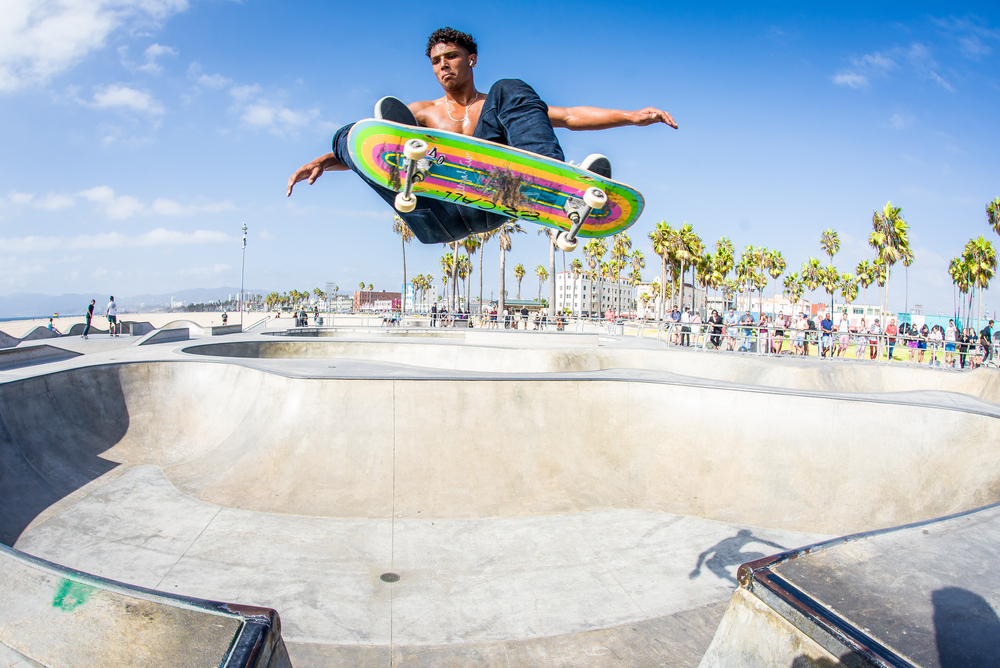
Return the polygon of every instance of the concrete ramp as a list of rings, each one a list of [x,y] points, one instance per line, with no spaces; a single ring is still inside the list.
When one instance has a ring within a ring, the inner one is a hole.
[[[15,347],[20,343],[20,339],[17,338],[5,333],[5,332],[0,331],[0,349],[4,348]]]
[[[163,666],[273,668],[290,667],[280,632],[280,620],[274,610],[191,599],[123,585],[110,580],[67,569],[0,545],[0,659],[7,665],[39,665],[51,668],[159,667]]]
[[[992,507],[928,522],[883,531],[850,536],[743,564],[739,571],[740,585],[701,664],[701,668],[787,666],[920,666],[926,668],[997,666],[1000,652],[1000,574],[995,566],[1000,562],[1000,506]]]
[[[71,351],[45,344],[40,345],[24,346],[10,349],[0,350],[0,371],[68,359],[81,355],[81,353]]]

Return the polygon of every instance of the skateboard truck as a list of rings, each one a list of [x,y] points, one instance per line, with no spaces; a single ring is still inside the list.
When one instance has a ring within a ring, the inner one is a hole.
[[[403,189],[395,198],[394,205],[399,212],[411,212],[417,204],[416,196],[412,194],[413,185],[423,180],[430,168],[430,162],[425,159],[428,148],[427,143],[419,139],[410,139],[404,144],[403,149],[406,171]]]
[[[577,243],[577,235],[582,228],[592,211],[603,209],[607,202],[607,196],[603,190],[595,187],[589,187],[584,193],[582,199],[574,197],[568,198],[564,208],[572,225],[570,232],[560,231],[556,237],[556,244],[561,250],[569,252],[576,249]]]

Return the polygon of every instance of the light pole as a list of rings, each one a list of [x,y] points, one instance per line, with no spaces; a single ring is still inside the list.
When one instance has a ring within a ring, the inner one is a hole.
[[[247,227],[244,221],[242,225],[243,234],[242,245],[241,283],[240,298],[240,317],[241,331],[243,324],[243,313],[244,291],[245,256],[247,241]]]

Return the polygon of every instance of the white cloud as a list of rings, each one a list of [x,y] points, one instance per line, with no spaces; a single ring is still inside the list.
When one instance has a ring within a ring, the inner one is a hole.
[[[851,58],[852,67],[837,73],[833,78],[834,84],[847,86],[853,88],[868,87],[870,78],[884,76],[897,67],[896,60],[879,52],[874,52],[859,58]]]
[[[184,232],[158,228],[136,236],[128,236],[117,232],[71,237],[52,237],[34,236],[0,239],[0,244],[7,252],[18,254],[72,250],[103,250],[123,248],[180,245],[195,245],[234,242],[234,238],[220,231],[199,230],[192,232]]]
[[[280,136],[294,134],[312,124],[326,132],[334,127],[331,123],[319,120],[319,109],[294,110],[276,101],[260,96],[261,89],[257,84],[234,87],[229,91],[234,100],[233,110],[238,113],[244,126],[257,130],[266,130]]]
[[[4,3],[0,16],[0,91],[11,91],[46,83],[53,77],[69,69],[90,52],[103,47],[108,36],[122,27],[134,28],[155,27],[176,13],[188,9],[188,0],[19,0]]]
[[[126,195],[116,195],[114,189],[107,185],[103,185],[79,191],[72,195],[51,192],[39,199],[32,193],[23,193],[13,190],[5,197],[0,197],[0,205],[27,206],[34,208],[53,211],[74,207],[78,198],[88,201],[103,209],[110,219],[123,219],[138,215],[188,216],[200,213],[214,214],[236,209],[235,204],[229,200],[215,202],[202,197],[191,203],[182,203],[166,198],[157,198],[148,206],[134,197]]]
[[[43,198],[35,202],[34,206],[41,209],[53,211],[69,208],[75,205],[75,201],[73,197],[65,195],[52,193],[50,192]]]
[[[123,109],[154,116],[164,114],[164,109],[162,103],[154,98],[149,93],[122,86],[110,85],[100,89],[94,94],[93,101],[88,106],[99,109]]]
[[[196,62],[192,62],[188,70],[187,74],[190,79],[194,80],[197,85],[206,88],[217,90],[221,89],[231,84],[231,80],[218,73],[211,75],[204,74],[200,65]]]
[[[845,72],[837,74],[833,78],[833,83],[840,85],[844,85],[853,88],[859,88],[866,87],[869,82],[867,76],[853,72]]]
[[[162,67],[157,63],[157,59],[162,56],[171,56],[175,57],[180,54],[176,49],[155,43],[145,50],[144,54],[146,62],[137,69],[152,74],[158,74],[162,72]]]
[[[931,71],[928,76],[932,80],[936,83],[941,87],[951,92],[955,90],[950,84],[934,71]]]
[[[90,189],[79,191],[77,195],[104,207],[109,219],[124,219],[143,211],[145,207],[135,198],[127,195],[115,196],[113,189],[108,186],[99,186]]]

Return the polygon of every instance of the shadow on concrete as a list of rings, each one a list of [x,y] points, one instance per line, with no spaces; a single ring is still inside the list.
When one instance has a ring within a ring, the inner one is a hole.
[[[966,589],[955,587],[946,587],[933,592],[931,598],[934,610],[933,617],[939,664],[943,668],[973,668],[1000,667],[1000,619],[990,604],[982,597]]]
[[[780,545],[754,536],[750,530],[742,529],[735,536],[724,539],[700,553],[695,568],[689,575],[689,579],[694,579],[700,576],[703,564],[718,577],[730,581],[734,586],[738,586],[737,580],[729,574],[728,568],[765,557],[765,554],[756,552],[741,552],[742,548],[750,543],[760,543],[783,551],[788,549]]]
[[[0,385],[0,530],[0,541],[10,547],[36,516],[54,503],[117,466],[99,455],[118,443],[128,430],[129,418],[117,366],[69,371]]]

